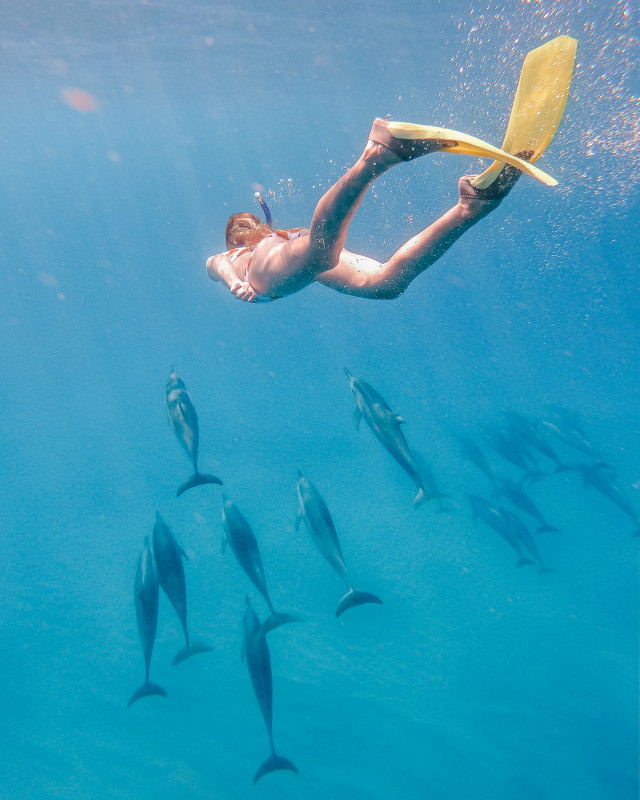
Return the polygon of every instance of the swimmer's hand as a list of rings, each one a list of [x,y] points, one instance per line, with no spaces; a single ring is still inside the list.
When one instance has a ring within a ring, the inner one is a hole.
[[[248,282],[238,280],[230,285],[229,290],[233,296],[245,302],[254,302],[256,298],[257,294]]]

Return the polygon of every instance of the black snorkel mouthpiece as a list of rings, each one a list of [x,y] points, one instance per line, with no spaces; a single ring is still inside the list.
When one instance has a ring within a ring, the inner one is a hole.
[[[254,196],[260,205],[265,216],[265,220],[267,225],[271,225],[272,220],[272,216],[270,211],[260,192],[256,190]]]

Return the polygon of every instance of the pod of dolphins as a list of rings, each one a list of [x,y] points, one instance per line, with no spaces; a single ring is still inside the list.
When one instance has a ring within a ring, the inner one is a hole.
[[[546,565],[533,535],[516,510],[537,523],[536,533],[559,531],[547,521],[525,487],[549,476],[539,465],[540,456],[554,465],[554,473],[572,471],[581,474],[584,487],[594,487],[634,522],[633,536],[640,536],[640,514],[615,480],[615,469],[601,460],[574,413],[552,406],[548,418],[533,422],[517,412],[506,411],[504,426],[485,432],[484,438],[499,457],[523,473],[517,481],[497,473],[473,436],[457,433],[461,453],[490,481],[492,498],[467,493],[475,521],[480,520],[496,533],[517,554],[516,566],[537,565],[540,574],[555,571]],[[267,605],[269,614],[262,623],[246,595],[243,622],[242,658],[246,661],[251,683],[268,734],[270,754],[254,775],[254,784],[268,773],[281,770],[299,772],[292,761],[276,753],[273,737],[273,680],[267,634],[279,626],[305,620],[299,614],[276,611],[270,597],[257,538],[243,513],[226,495],[222,496],[223,553],[228,543],[238,563]],[[146,536],[137,564],[134,583],[134,603],[145,668],[145,682],[131,695],[128,705],[152,694],[166,698],[166,690],[150,681],[150,665],[158,623],[160,587],[166,595],[180,622],[186,642],[171,661],[175,665],[194,655],[212,651],[211,646],[190,640],[187,619],[187,593],[183,559],[188,558],[158,511],[151,537]],[[355,402],[353,422],[357,431],[363,418],[384,449],[392,456],[417,489],[414,507],[435,499],[437,511],[453,511],[445,507],[431,467],[412,451],[400,427],[404,421],[369,383],[355,377],[344,368]],[[355,588],[348,573],[333,518],[323,497],[311,481],[298,470],[296,532],[303,522],[320,553],[346,585],[347,591],[339,601],[335,613],[336,617],[361,604],[383,604],[378,595]],[[177,496],[200,485],[222,485],[222,479],[198,470],[199,434],[198,417],[185,384],[173,368],[166,384],[166,406],[170,425],[193,466],[193,475],[178,487]],[[589,463],[567,463],[556,454],[549,438],[592,459]],[[500,505],[501,499],[512,506]]]

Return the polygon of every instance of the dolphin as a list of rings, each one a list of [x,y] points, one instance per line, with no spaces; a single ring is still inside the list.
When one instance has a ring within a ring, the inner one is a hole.
[[[496,485],[496,478],[483,453],[479,446],[469,437],[463,434],[458,434],[457,437],[460,443],[464,455],[482,471],[491,482],[495,489]]]
[[[304,520],[311,536],[319,550],[328,562],[347,585],[348,591],[341,599],[336,610],[336,618],[352,607],[362,604],[369,603],[382,604],[382,600],[373,594],[354,589],[350,583],[336,531],[331,515],[323,499],[313,484],[298,471],[297,493],[299,502],[299,510],[296,520],[296,530],[299,530],[300,522]]]
[[[201,643],[190,643],[187,625],[187,608],[186,583],[182,559],[187,557],[160,514],[156,511],[156,520],[153,532],[153,549],[158,575],[159,583],[170,601],[181,623],[185,635],[186,645],[177,653],[172,662],[175,665],[183,661],[188,657],[211,650],[211,646]]]
[[[590,485],[599,491],[632,519],[636,527],[632,535],[635,537],[640,536],[640,518],[636,509],[618,486],[604,473],[611,469],[608,465],[598,461],[595,465],[577,464],[576,467],[582,474],[585,488]]]
[[[538,477],[542,475],[537,469],[538,466],[527,442],[521,438],[515,440],[508,431],[503,430],[487,431],[486,436],[487,440],[496,452],[506,460],[510,462],[519,468],[525,473],[534,475]],[[535,470],[532,472],[531,464]]]
[[[345,366],[344,371],[348,379],[356,400],[356,405],[353,416],[353,421],[357,431],[363,417],[381,443],[406,472],[418,489],[418,493],[414,499],[414,507],[431,498],[425,490],[420,472],[400,427],[404,420],[397,414],[392,411],[386,402],[373,387],[367,383],[352,376]]]
[[[553,419],[543,419],[538,424],[545,430],[576,449],[597,460],[598,456],[592,444],[587,438],[578,418],[577,412],[568,412],[556,406],[551,406],[551,415]]]
[[[518,556],[517,567],[533,564],[535,563],[524,556],[517,537],[513,533],[509,524],[501,509],[494,508],[488,501],[480,496],[466,494],[471,504],[473,512],[474,523],[478,517],[501,536],[515,551]]]
[[[268,732],[271,754],[256,772],[253,780],[254,784],[267,773],[279,770],[289,770],[297,774],[298,770],[292,761],[276,754],[273,741],[272,720],[272,676],[270,655],[264,630],[248,598],[246,596],[243,623],[244,640],[243,647],[243,657],[246,656],[248,669],[254,692]]]
[[[159,584],[149,537],[145,537],[144,547],[138,559],[134,587],[134,596],[138,630],[145,662],[145,682],[134,692],[128,703],[129,707],[140,698],[152,695],[167,697],[166,691],[160,686],[149,682],[150,662],[156,636],[159,600]]]
[[[290,622],[303,621],[303,618],[297,615],[276,612],[269,597],[262,563],[257,541],[249,524],[236,505],[223,495],[222,517],[225,541],[229,543],[238,562],[246,574],[263,597],[269,608],[271,615],[263,624],[265,633],[279,626]]]
[[[197,463],[199,443],[199,430],[197,414],[185,385],[172,368],[172,372],[166,384],[166,404],[169,420],[178,440],[192,462],[195,473],[177,489],[177,496],[196,486],[206,484],[215,484],[222,485],[222,480],[215,476],[199,473]]]
[[[537,561],[540,567],[539,574],[555,572],[555,570],[544,565],[536,543],[528,528],[525,524],[516,514],[509,510],[501,507],[500,511],[510,527],[514,535]]]
[[[558,532],[558,528],[551,525],[546,522],[533,500],[530,498],[519,484],[510,480],[504,478],[499,481],[498,488],[498,492],[508,498],[511,502],[540,523],[537,532]]]
[[[556,466],[555,473],[573,469],[574,468],[563,463],[553,449],[547,442],[545,438],[539,433],[535,425],[531,423],[523,416],[515,412],[506,412],[510,421],[512,430],[516,438],[523,440],[549,459],[555,462]]]

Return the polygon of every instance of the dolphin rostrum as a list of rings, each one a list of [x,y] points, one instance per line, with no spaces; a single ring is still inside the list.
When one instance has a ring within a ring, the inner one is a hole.
[[[175,610],[184,631],[186,645],[177,653],[172,662],[174,666],[191,656],[212,650],[211,646],[201,643],[190,643],[187,625],[187,608],[186,583],[182,559],[187,557],[160,514],[156,511],[156,520],[153,532],[153,550],[160,584]]]
[[[272,676],[270,655],[264,630],[248,598],[246,596],[243,623],[244,640],[243,647],[243,654],[246,658],[249,673],[254,692],[268,732],[271,754],[259,768],[255,774],[253,781],[254,785],[264,775],[277,770],[289,770],[298,774],[298,768],[288,759],[277,754],[274,747],[272,725]]]
[[[169,419],[178,440],[192,462],[195,473],[177,489],[177,496],[196,486],[206,484],[215,484],[222,485],[222,480],[215,476],[199,473],[197,463],[199,443],[199,429],[197,415],[189,394],[182,379],[178,377],[173,369],[166,385],[166,405]]]
[[[299,615],[276,612],[269,597],[262,563],[257,541],[253,532],[248,522],[234,503],[223,494],[222,517],[225,541],[229,543],[236,558],[243,570],[263,597],[269,608],[271,615],[263,624],[265,633],[281,625],[291,622],[304,621]]]
[[[134,586],[134,596],[138,630],[145,662],[145,682],[134,693],[129,700],[128,707],[140,698],[152,695],[159,695],[166,698],[166,691],[160,686],[149,682],[149,674],[150,662],[155,640],[157,626],[159,599],[159,584],[149,537],[145,537],[144,547],[138,560]]]
[[[336,610],[336,616],[357,605],[368,603],[382,604],[382,600],[375,595],[370,593],[354,589],[349,580],[340,545],[332,518],[325,502],[313,484],[298,471],[298,478],[297,491],[299,503],[299,510],[296,522],[296,530],[299,529],[300,522],[304,520],[311,536],[321,553],[346,584],[349,590],[341,599]]]
[[[353,417],[354,424],[357,430],[363,417],[381,443],[406,472],[418,489],[418,493],[414,499],[414,505],[418,505],[431,497],[426,491],[417,465],[400,427],[404,420],[397,414],[392,411],[386,402],[373,387],[364,381],[354,377],[345,366],[344,371],[347,376],[356,401]]]

